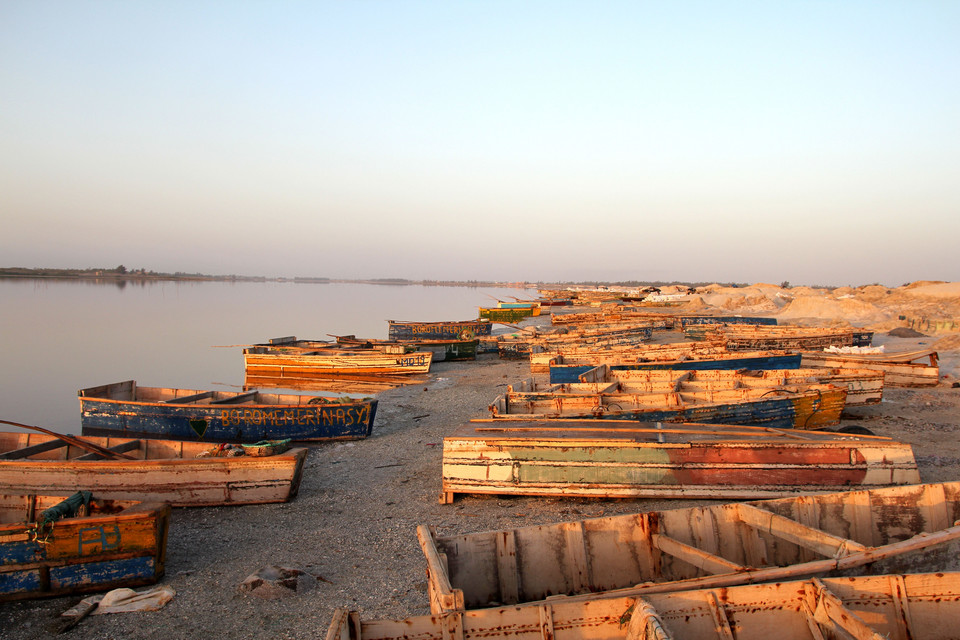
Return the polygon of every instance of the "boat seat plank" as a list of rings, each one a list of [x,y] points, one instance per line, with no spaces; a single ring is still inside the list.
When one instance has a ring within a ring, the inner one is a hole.
[[[209,404],[233,404],[245,402],[254,398],[259,392],[258,390],[253,390],[247,392],[238,394],[238,395],[218,400],[214,400]]]
[[[867,547],[854,541],[830,534],[822,530],[807,526],[785,517],[745,504],[738,504],[736,508],[737,514],[741,521],[777,537],[787,540],[804,548],[810,549],[826,557],[839,557],[853,553],[865,551]]]
[[[664,553],[686,562],[711,574],[722,574],[734,571],[745,571],[747,567],[713,554],[708,553],[663,534],[653,534],[652,539],[654,546]]]
[[[132,440],[107,449],[108,451],[116,453],[124,453],[128,451],[137,450],[140,448],[141,442],[140,440]],[[106,458],[105,455],[96,452],[92,452],[77,457],[75,460],[97,460]]]
[[[213,391],[205,391],[195,394],[163,400],[162,402],[166,404],[185,404],[199,401],[213,396]]]
[[[5,460],[19,459],[28,457],[37,454],[67,446],[67,442],[61,439],[54,439],[49,441],[40,443],[22,448],[0,453],[0,459]]]

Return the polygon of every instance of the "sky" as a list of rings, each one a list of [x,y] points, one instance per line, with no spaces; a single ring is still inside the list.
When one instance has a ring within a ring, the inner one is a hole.
[[[242,275],[475,280],[761,282],[819,285],[902,284],[917,280],[960,281],[960,2],[904,1],[546,2],[365,0],[330,2],[0,0],[0,267],[106,267]]]

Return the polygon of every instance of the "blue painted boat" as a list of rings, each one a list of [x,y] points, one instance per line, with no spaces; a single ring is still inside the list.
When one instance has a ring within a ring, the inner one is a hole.
[[[411,321],[398,321],[388,320],[388,339],[393,340],[468,340],[491,335],[492,323],[486,320],[421,322]]]
[[[0,601],[78,594],[154,583],[163,576],[170,506],[166,504],[100,499],[85,490],[66,499],[62,496],[4,494],[0,499]]]
[[[768,317],[728,316],[676,316],[680,323],[682,329],[690,325],[713,324],[735,324],[776,326],[778,323],[776,318]]]
[[[256,390],[233,392],[138,386],[134,380],[80,389],[81,423],[83,435],[217,442],[253,443],[263,440],[288,439],[299,442],[360,439],[370,436],[376,413],[377,400],[370,398],[329,397],[271,393]]]
[[[693,359],[609,364],[612,370],[640,370],[645,369],[664,370],[668,369],[685,370],[735,370],[740,369],[757,370],[796,369],[800,367],[801,354],[783,354],[741,357],[734,353],[729,357],[715,355],[704,359]],[[549,367],[549,379],[552,384],[577,382],[580,375],[597,366],[596,364],[556,364]]]
[[[704,391],[699,388],[694,372],[688,371],[680,374],[672,392],[620,393],[610,384],[610,390],[595,384],[552,384],[545,387],[532,380],[524,381],[516,386],[512,385],[488,407],[494,420],[604,419],[655,422],[689,422],[719,424],[768,426],[778,428],[817,429],[838,423],[847,395],[846,387],[824,384],[803,384],[772,387],[746,388],[731,380],[728,388]]]

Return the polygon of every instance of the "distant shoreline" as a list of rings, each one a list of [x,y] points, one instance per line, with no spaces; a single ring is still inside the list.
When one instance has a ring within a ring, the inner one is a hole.
[[[192,281],[243,282],[264,282],[322,284],[340,283],[403,286],[448,286],[481,287],[531,288],[544,285],[537,283],[517,282],[468,281],[412,280],[391,278],[383,279],[353,279],[310,277],[281,277],[168,273],[90,269],[45,269],[1,268],[0,278],[9,279],[79,280],[108,283],[128,282]]]

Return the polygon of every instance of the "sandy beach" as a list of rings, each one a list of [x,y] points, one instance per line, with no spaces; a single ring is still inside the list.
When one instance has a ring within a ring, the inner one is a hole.
[[[692,501],[477,497],[458,497],[452,505],[439,504],[442,438],[469,419],[487,416],[489,403],[511,383],[530,377],[529,364],[482,354],[477,361],[435,363],[428,383],[382,391],[374,434],[366,440],[312,446],[298,497],[288,504],[175,510],[169,536],[165,583],[177,591],[169,605],[156,612],[90,616],[69,633],[74,638],[322,638],[336,608],[358,610],[364,618],[400,618],[428,613],[424,560],[415,535],[416,525],[433,525],[445,535],[690,505]],[[942,323],[960,317],[960,283],[918,283],[902,288],[865,287],[832,291],[760,285],[743,288],[708,287],[685,300],[685,309],[776,316],[782,324],[848,324],[875,330],[874,343],[894,352],[935,347],[940,353],[941,381],[935,388],[886,388],[882,404],[846,411],[842,425],[859,424],[878,434],[912,444],[924,482],[960,480],[960,388],[953,387],[960,373],[960,334]],[[58,615],[80,600],[74,597],[0,604],[0,637],[13,639],[46,638],[59,623]],[[302,568],[318,578],[315,588],[292,596],[268,601],[237,589],[247,576],[268,565]],[[920,336],[894,337],[889,332],[912,322]],[[680,340],[682,333],[660,339]]]

